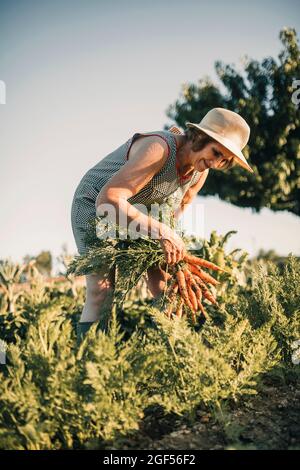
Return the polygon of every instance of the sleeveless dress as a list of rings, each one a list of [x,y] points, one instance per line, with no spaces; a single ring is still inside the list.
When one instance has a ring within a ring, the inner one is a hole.
[[[176,165],[177,142],[173,133],[169,131],[154,131],[156,132],[136,133],[124,143],[101,160],[94,166],[87,171],[80,181],[75,191],[72,203],[71,214],[71,219],[72,229],[79,255],[85,254],[88,248],[84,240],[85,235],[88,227],[88,221],[96,217],[96,198],[103,187],[116,172],[126,163],[131,146],[135,140],[142,136],[157,135],[164,139],[168,146],[168,157],[164,165],[158,173],[135,195],[129,198],[128,202],[132,204],[143,204],[148,207],[155,203],[162,204],[166,202],[171,202],[175,207],[179,207],[183,197],[188,188],[199,180],[201,173],[197,171],[194,171],[191,178],[184,182],[179,181]]]

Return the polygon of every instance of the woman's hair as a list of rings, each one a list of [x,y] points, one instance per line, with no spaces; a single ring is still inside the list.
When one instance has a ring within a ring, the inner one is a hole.
[[[200,151],[208,144],[213,142],[217,142],[217,141],[204,132],[199,129],[193,128],[194,127],[189,127],[185,130],[185,134],[188,143],[188,141],[192,142],[192,146],[191,147],[194,152],[196,152]],[[236,165],[235,164],[234,158],[230,159],[232,160],[228,160],[220,170],[224,171],[229,169]]]
[[[197,152],[201,150],[208,144],[216,141],[211,137],[207,134],[202,131],[197,129],[193,127],[188,127],[185,133],[187,140],[188,141],[192,142],[192,147],[191,147],[194,152]]]

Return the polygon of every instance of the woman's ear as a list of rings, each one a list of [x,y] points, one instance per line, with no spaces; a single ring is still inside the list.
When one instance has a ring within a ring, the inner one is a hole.
[[[224,171],[230,170],[232,168],[238,164],[236,162],[233,158],[227,165],[224,169]]]

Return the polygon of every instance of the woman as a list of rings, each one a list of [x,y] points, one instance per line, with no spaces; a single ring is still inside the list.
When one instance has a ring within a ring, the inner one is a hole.
[[[245,120],[238,114],[223,108],[213,108],[205,116],[199,124],[186,123],[187,129],[184,134],[167,131],[149,132],[136,134],[90,169],[82,178],[75,192],[72,207],[72,229],[79,253],[84,254],[87,249],[84,240],[89,220],[101,212],[102,205],[111,204],[115,209],[118,216],[126,216],[128,222],[134,221],[139,223],[142,232],[148,234],[151,225],[151,234],[158,238],[164,251],[167,263],[172,264],[183,259],[185,247],[182,239],[167,225],[138,210],[133,204],[143,204],[147,206],[156,203],[160,204],[172,197],[177,209],[174,217],[178,217],[203,186],[210,170],[226,170],[237,164],[253,173],[241,151],[249,141],[250,129]],[[99,322],[100,327],[106,331],[107,319],[100,313],[105,311],[111,302],[114,282],[114,272],[104,277],[104,273],[86,275],[86,300],[78,327],[78,336],[82,336],[94,322]],[[155,298],[163,290],[167,276],[162,269],[150,269],[148,273],[148,288]]]

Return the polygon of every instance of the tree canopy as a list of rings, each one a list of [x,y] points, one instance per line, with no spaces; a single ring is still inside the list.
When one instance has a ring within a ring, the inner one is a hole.
[[[184,84],[180,98],[167,109],[167,116],[184,129],[187,121],[198,123],[212,107],[223,107],[239,113],[248,123],[251,129],[250,139],[243,151],[255,174],[251,174],[237,166],[227,172],[216,171],[207,180],[201,191],[201,195],[217,195],[224,200],[241,207],[249,207],[258,212],[265,206],[275,211],[284,209],[300,216],[300,92],[295,87],[300,79],[300,51],[295,29],[284,27],[279,36],[283,47],[276,60],[270,56],[260,61],[244,57],[243,71],[238,71],[235,66],[216,61],[215,66],[216,73],[220,81],[220,86],[215,84],[208,78],[200,79],[197,84]]]
[[[23,257],[23,262],[28,264],[31,260],[35,260],[35,265],[39,272],[44,275],[49,276],[51,276],[52,268],[52,255],[50,251],[42,251],[36,256],[27,255]]]

